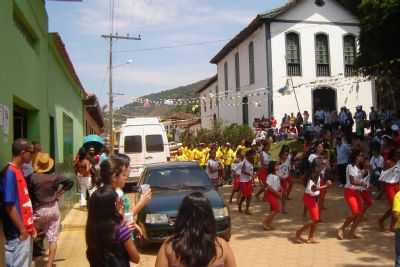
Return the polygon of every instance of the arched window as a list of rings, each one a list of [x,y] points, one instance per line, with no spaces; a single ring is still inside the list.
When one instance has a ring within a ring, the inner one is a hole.
[[[210,111],[213,107],[213,101],[211,95],[210,98]]]
[[[316,35],[315,40],[315,48],[316,62],[316,66],[317,76],[330,76],[330,66],[329,47],[329,43],[328,36],[325,34],[321,33]]]
[[[225,97],[229,96],[228,95],[229,86],[228,83],[228,65],[226,61],[224,64],[224,81]]]
[[[301,76],[301,60],[300,45],[299,36],[297,33],[291,32],[287,34],[286,35],[286,55],[287,71],[287,75],[290,76]]]
[[[207,105],[205,100],[203,100],[203,106],[204,112],[207,112]]]
[[[344,36],[343,44],[344,60],[345,76],[354,76],[356,73],[354,65],[356,56],[356,41],[354,36],[352,35],[348,35]]]

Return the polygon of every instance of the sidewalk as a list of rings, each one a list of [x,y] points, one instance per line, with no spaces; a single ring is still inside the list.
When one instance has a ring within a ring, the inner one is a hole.
[[[335,230],[343,221],[347,212],[347,207],[343,199],[341,189],[334,188],[328,193],[326,203],[328,210],[322,212],[323,223],[318,226],[316,238],[321,243],[313,245],[299,245],[292,242],[294,231],[303,224],[302,215],[303,206],[301,200],[303,188],[300,184],[296,184],[293,194],[293,200],[288,201],[288,208],[289,214],[285,215],[279,214],[275,223],[276,230],[268,232],[263,231],[260,223],[264,214],[268,208],[263,201],[255,201],[252,206],[253,216],[247,216],[238,213],[235,204],[231,206],[232,226],[232,238],[230,244],[233,250],[239,267],[343,267],[392,267],[394,256],[394,238],[392,233],[381,233],[377,231],[377,219],[386,207],[386,199],[376,201],[373,207],[368,211],[366,220],[361,223],[359,233],[363,238],[359,240],[346,240],[340,241],[335,238]],[[85,241],[84,230],[86,219],[86,211],[82,211],[75,207],[65,218],[59,244],[56,263],[58,267],[79,267],[88,266],[85,254]],[[157,253],[157,247],[141,252],[141,263],[137,266],[150,267],[154,266]],[[230,186],[222,189],[226,200],[230,192]]]

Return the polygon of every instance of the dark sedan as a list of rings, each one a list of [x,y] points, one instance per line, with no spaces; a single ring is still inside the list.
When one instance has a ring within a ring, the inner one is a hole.
[[[136,200],[140,199],[140,186],[144,184],[150,185],[152,192],[152,201],[138,215],[138,224],[142,227],[144,237],[138,245],[142,246],[149,243],[160,243],[166,239],[172,232],[178,211],[184,197],[195,191],[199,191],[205,194],[211,204],[217,224],[217,234],[221,237],[229,241],[231,234],[231,221],[228,207],[225,204],[223,198],[214,189],[203,169],[196,162],[168,162],[147,166],[144,171],[139,181],[138,186],[139,191],[136,195]]]

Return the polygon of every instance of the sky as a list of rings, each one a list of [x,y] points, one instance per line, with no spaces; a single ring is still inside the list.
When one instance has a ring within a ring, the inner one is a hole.
[[[122,0],[114,0],[115,9],[114,18],[114,34],[135,36],[141,35],[142,40],[138,41],[119,40],[114,42],[113,84],[114,92],[120,95],[115,96],[115,105],[120,106],[130,102],[136,97],[151,93],[173,88],[213,76],[216,72],[216,67],[208,61],[233,37],[249,23],[257,14],[284,4],[285,0]],[[79,3],[46,1],[46,5],[49,18],[49,31],[60,33],[80,79],[86,90],[97,95],[102,104],[106,104],[108,100],[108,41],[100,37],[104,34],[109,34],[111,30],[110,0],[84,0]],[[174,48],[160,49],[160,47],[170,47]]]

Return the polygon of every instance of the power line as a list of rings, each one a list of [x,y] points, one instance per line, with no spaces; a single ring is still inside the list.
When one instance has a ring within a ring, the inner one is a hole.
[[[196,46],[200,46],[222,42],[226,41],[231,40],[230,37],[229,39],[225,39],[206,41],[200,42],[186,43],[173,45],[156,47],[150,48],[138,49],[124,50],[114,51],[114,53],[124,53],[131,52],[133,53],[138,52],[153,51],[166,49],[170,49],[182,47]]]

